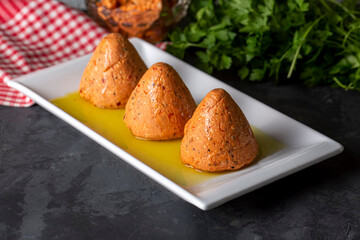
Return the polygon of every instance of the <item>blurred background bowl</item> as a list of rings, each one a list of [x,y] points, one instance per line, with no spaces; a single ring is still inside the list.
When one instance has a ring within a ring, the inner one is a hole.
[[[164,39],[168,30],[179,22],[186,14],[190,1],[190,0],[118,0],[85,0],[88,15],[94,19],[97,23],[112,32],[118,32],[127,37],[138,37],[152,43],[158,42]]]

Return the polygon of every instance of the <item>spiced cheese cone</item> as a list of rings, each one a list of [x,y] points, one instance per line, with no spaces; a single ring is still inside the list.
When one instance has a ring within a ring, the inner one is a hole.
[[[228,170],[235,170],[250,164],[256,157],[258,153],[258,146],[251,128],[245,116],[239,107],[227,92],[222,89],[215,89],[208,93],[198,106],[192,117],[185,126],[185,133],[181,145],[181,159],[183,163],[201,171],[214,172]]]
[[[156,63],[147,70],[132,93],[126,106],[124,120],[126,125],[136,137],[152,140],[167,140],[181,138],[184,133],[184,127],[186,123],[191,117],[196,107],[195,102],[186,86],[176,71],[169,65],[165,63]]]
[[[95,50],[83,74],[79,88],[80,96],[96,106],[104,108],[124,108],[131,93],[147,68],[134,47],[125,37],[118,33],[111,33],[103,38]]]

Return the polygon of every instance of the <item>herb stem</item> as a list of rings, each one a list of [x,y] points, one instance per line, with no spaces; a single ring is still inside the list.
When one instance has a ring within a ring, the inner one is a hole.
[[[357,26],[353,27],[348,31],[343,40],[342,45],[344,47],[350,35],[355,29],[360,28],[360,26]]]
[[[342,88],[347,91],[347,90],[351,90],[355,88],[354,87],[352,83],[348,84],[350,85],[345,85],[342,83],[341,82],[335,75],[333,78],[333,80],[334,80],[336,84]]]
[[[302,41],[299,44],[296,50],[296,52],[293,59],[288,73],[287,78],[290,78],[295,68],[295,65],[298,58],[299,53],[303,43],[305,42],[307,36],[315,25],[325,16],[321,16],[312,23],[314,24],[311,24],[302,37]]]
[[[344,11],[349,14],[352,19],[355,20],[356,20],[356,16],[352,13],[342,4],[334,0],[328,0],[339,7]]]

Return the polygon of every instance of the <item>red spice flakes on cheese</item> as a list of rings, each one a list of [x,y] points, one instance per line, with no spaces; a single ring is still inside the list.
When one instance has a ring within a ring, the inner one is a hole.
[[[103,38],[95,50],[83,74],[79,88],[80,96],[94,105],[103,108],[124,108],[131,93],[142,76],[145,72],[147,68],[134,47],[127,39],[120,34],[116,33],[111,33]]]
[[[191,117],[196,107],[195,101],[193,99],[190,92],[174,68],[165,63],[156,63],[148,69],[139,82],[139,84],[134,90],[125,108],[125,113],[124,120],[126,125],[136,137],[153,140],[167,140],[181,138],[184,133],[184,127],[186,123]]]
[[[238,169],[250,164],[255,159],[258,154],[258,146],[251,128],[245,116],[239,107],[227,92],[222,89],[214,89],[206,95],[195,111],[192,117],[185,126],[185,133],[181,145],[181,159],[183,163],[201,171],[213,172]]]

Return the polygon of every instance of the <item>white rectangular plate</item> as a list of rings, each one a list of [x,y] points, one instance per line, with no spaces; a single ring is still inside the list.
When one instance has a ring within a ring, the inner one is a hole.
[[[166,188],[185,200],[204,210],[210,209],[242,195],[339,153],[344,149],[340,144],[256,100],[180,60],[148,43],[140,39],[134,38],[131,41],[146,64],[150,66],[157,62],[165,62],[173,66],[180,75],[191,92],[196,102],[199,103],[208,92],[215,88],[223,88],[228,92],[242,109],[251,125],[286,145],[283,149],[275,154],[269,156],[242,170],[228,173],[211,179],[204,183],[188,187],[184,187],[177,184],[134,157],[51,103],[50,100],[67,94],[77,90],[83,72],[91,56],[90,54],[74,60],[49,68],[26,75],[8,83],[12,87],[32,98],[35,102],[82,132],[98,143]]]

